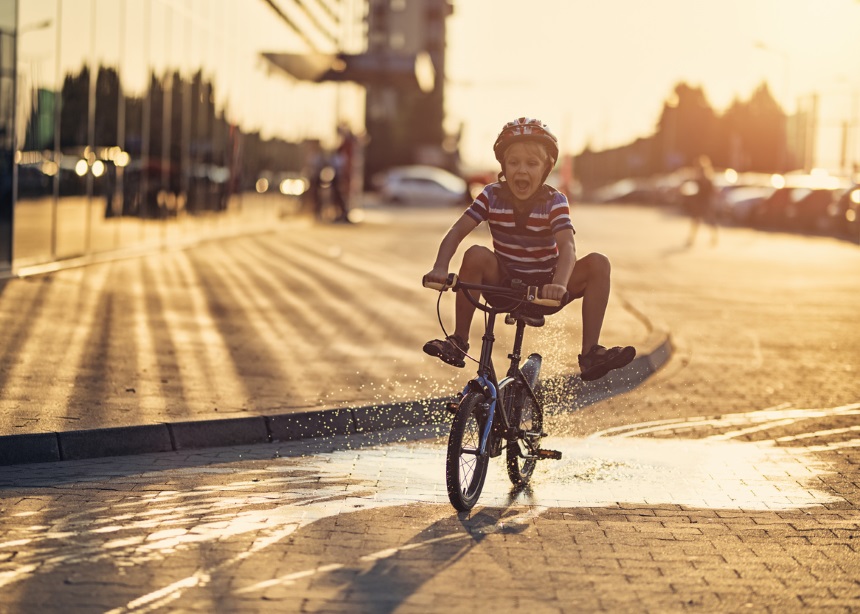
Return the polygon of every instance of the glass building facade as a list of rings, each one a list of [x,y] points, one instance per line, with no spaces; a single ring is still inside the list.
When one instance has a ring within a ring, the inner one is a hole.
[[[355,2],[240,0],[0,0],[0,269],[9,270],[130,247],[165,244],[237,228],[237,220],[258,220],[281,214],[288,197],[261,188],[260,178],[299,175],[304,162],[303,142],[333,142],[339,120],[358,126],[364,119],[363,92],[356,85],[300,83],[273,69],[260,55],[266,51],[335,49],[343,26],[342,10]]]

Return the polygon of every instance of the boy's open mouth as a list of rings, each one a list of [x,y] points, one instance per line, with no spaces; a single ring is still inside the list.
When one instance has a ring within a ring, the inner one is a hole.
[[[515,189],[520,192],[527,191],[530,186],[530,181],[525,179],[514,179],[514,185]]]

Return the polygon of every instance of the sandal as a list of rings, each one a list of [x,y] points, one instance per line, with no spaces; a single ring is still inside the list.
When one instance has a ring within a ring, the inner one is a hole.
[[[428,355],[440,358],[443,362],[459,368],[465,367],[465,362],[464,357],[469,348],[469,344],[456,335],[451,335],[442,340],[433,340],[426,343],[423,347],[423,351]]]
[[[635,348],[630,346],[606,348],[600,345],[595,345],[584,355],[579,355],[578,359],[581,372],[581,380],[586,381],[592,381],[604,377],[609,371],[623,367],[630,363],[634,358],[636,354]]]

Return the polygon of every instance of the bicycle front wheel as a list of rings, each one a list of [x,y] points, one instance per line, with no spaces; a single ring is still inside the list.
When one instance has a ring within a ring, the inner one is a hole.
[[[482,491],[488,467],[489,455],[480,456],[478,452],[482,430],[487,418],[487,413],[483,395],[476,393],[469,393],[461,400],[450,431],[447,451],[446,470],[446,484],[450,502],[459,511],[468,511],[475,505]]]
[[[524,432],[523,436],[515,440],[509,441],[507,448],[506,463],[508,474],[511,481],[515,486],[522,486],[529,481],[533,473],[537,462],[537,458],[524,458],[521,453],[530,456],[536,456],[540,448],[543,425],[543,414],[542,407],[529,395],[527,390],[521,388],[514,399],[515,404],[510,413],[511,417],[518,418],[519,424],[517,428]]]

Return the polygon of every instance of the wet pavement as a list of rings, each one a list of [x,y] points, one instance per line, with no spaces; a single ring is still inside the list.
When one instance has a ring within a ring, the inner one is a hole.
[[[386,612],[473,611],[476,597],[482,607],[539,611],[792,611],[797,610],[850,611],[856,607],[860,561],[852,540],[858,534],[857,485],[839,476],[839,466],[860,460],[855,451],[860,439],[845,439],[842,433],[799,429],[795,437],[743,442],[743,434],[790,422],[799,426],[814,416],[857,416],[860,404],[845,407],[803,411],[783,408],[714,417],[632,424],[581,438],[557,437],[550,443],[564,452],[564,460],[540,464],[531,489],[513,492],[501,462],[493,461],[481,501],[472,514],[454,514],[444,488],[444,429],[418,429],[290,443],[30,465],[23,472],[10,467],[0,469],[4,519],[0,536],[0,605],[8,612],[299,611]]]
[[[471,514],[456,514],[448,503],[444,483],[444,426],[425,426],[298,441],[0,467],[0,610],[12,612],[269,612],[435,612],[527,609],[534,612],[637,611],[853,612],[860,598],[858,447],[860,328],[856,324],[860,253],[856,246],[829,240],[725,229],[717,246],[680,247],[686,238],[686,221],[648,208],[581,208],[576,219],[580,252],[604,250],[614,262],[613,322],[606,339],[646,338],[650,328],[671,330],[674,353],[663,369],[624,393],[584,405],[559,393],[549,408],[547,445],[564,451],[563,460],[541,462],[530,489],[512,492],[502,463],[494,460],[481,499]],[[183,276],[172,282],[163,338],[212,341],[247,359],[241,348],[280,347],[271,330],[286,330],[273,307],[237,310],[231,322],[237,334],[204,335],[207,309],[198,321],[178,317],[178,305],[199,300],[193,283],[183,290]],[[392,333],[362,305],[362,315],[343,324],[366,323],[395,347],[381,352],[380,366],[434,329],[429,318],[409,317],[419,331],[399,322]],[[422,382],[460,382],[467,375],[406,357],[390,375],[392,398],[408,398],[413,374]],[[406,283],[422,263],[400,263],[395,288],[368,283],[369,299],[403,292],[403,301],[387,304],[386,313],[427,312],[425,294]],[[568,357],[557,336],[576,332],[575,314],[533,337],[557,366]],[[177,406],[188,412],[206,393],[185,383]],[[343,387],[360,400],[384,394],[383,379],[370,389]],[[270,335],[250,335],[253,315],[265,315]],[[340,249],[366,258],[373,251],[343,238]],[[221,248],[236,256],[259,248],[241,240]],[[348,232],[366,230],[378,251],[385,234],[369,224]],[[209,378],[219,392],[239,380],[226,376]],[[244,375],[267,372],[266,361],[250,362]],[[267,393],[277,388],[262,378],[247,380]],[[171,363],[170,352],[156,353],[152,364]],[[392,238],[384,249],[407,250],[405,243]],[[358,267],[371,280],[384,268]],[[158,381],[143,373],[139,381],[158,390]],[[277,250],[278,241],[262,238],[259,245]],[[278,259],[270,274],[288,275]],[[194,364],[204,365],[213,358],[200,352]],[[319,229],[328,240],[343,229]],[[334,325],[325,338],[332,343],[339,329]],[[307,357],[306,373],[320,365]]]

